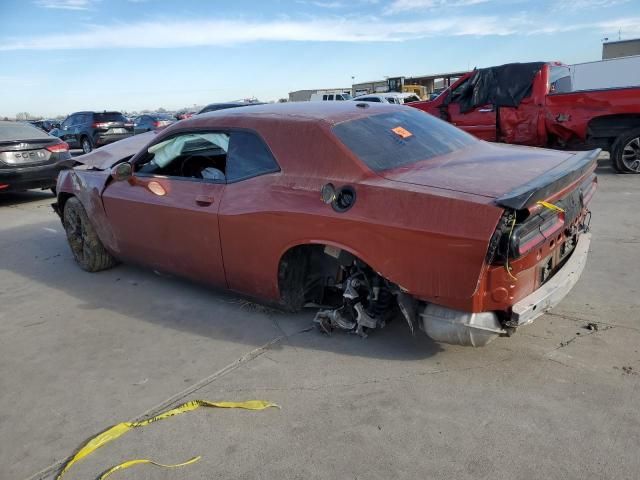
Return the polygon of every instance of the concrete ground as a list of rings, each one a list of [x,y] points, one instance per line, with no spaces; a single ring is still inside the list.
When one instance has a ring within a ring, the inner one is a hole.
[[[174,471],[141,465],[112,477],[135,479],[211,479],[297,478],[384,479],[394,478],[491,479],[637,479],[640,471],[640,221],[640,177],[613,174],[606,161],[600,168],[600,189],[593,204],[593,242],[588,265],[578,285],[559,307],[509,338],[500,338],[481,350],[436,344],[421,334],[413,338],[401,321],[365,339],[338,333],[329,338],[310,330],[313,311],[292,315],[268,311],[231,295],[127,265],[93,275],[83,272],[74,263],[58,220],[49,207],[53,197],[41,191],[0,197],[0,479],[53,478],[55,467],[85,440],[111,425],[193,399],[224,400],[266,399],[282,406],[264,411],[201,409],[129,432],[73,467],[65,479],[90,479],[111,466],[134,457],[174,464],[202,454],[200,462]],[[590,321],[598,325],[597,332],[585,328]]]

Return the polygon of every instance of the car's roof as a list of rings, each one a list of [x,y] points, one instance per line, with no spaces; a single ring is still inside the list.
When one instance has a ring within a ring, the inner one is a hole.
[[[238,101],[236,102],[218,102],[209,104],[204,107],[198,111],[198,114],[207,113],[210,111],[214,111],[220,109],[234,108],[238,107],[249,106],[261,105],[264,103],[258,102],[250,102]]]
[[[105,110],[101,111],[80,111],[74,112],[68,115],[69,116],[77,114],[112,114],[114,113],[118,114],[122,114],[122,112],[113,110],[114,111],[108,110]]]
[[[349,101],[345,102],[295,102],[255,105],[250,108],[235,108],[219,110],[202,114],[183,121],[182,126],[187,126],[191,123],[200,125],[208,119],[232,118],[237,119],[244,117],[253,119],[262,118],[297,121],[301,120],[323,122],[333,125],[344,121],[351,120],[406,107],[383,104],[376,105],[367,103],[360,105],[356,102]]]

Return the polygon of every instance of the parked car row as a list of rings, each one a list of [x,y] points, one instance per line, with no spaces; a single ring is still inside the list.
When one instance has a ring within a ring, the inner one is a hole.
[[[49,119],[47,120],[39,120],[29,121],[30,124],[45,131],[45,132],[49,132],[55,128],[59,128],[60,124],[58,120]]]
[[[140,115],[132,119],[125,117],[120,111],[84,111],[72,113],[64,121],[46,120],[32,121],[27,123],[17,122],[0,122],[0,193],[4,192],[37,188],[54,190],[59,170],[73,166],[75,162],[70,155],[70,149],[81,149],[85,155],[102,146],[108,145],[135,135],[166,128],[177,121],[172,115],[164,113],[151,113]],[[209,104],[193,115],[199,115],[213,111],[263,104],[255,101],[244,101]]]

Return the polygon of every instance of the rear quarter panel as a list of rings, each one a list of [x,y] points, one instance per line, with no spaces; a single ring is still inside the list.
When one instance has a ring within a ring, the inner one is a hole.
[[[579,91],[570,93],[548,95],[546,99],[546,111],[545,120],[547,131],[564,141],[578,140],[583,142],[586,140],[589,121],[597,117],[618,114],[640,114],[640,88],[624,88],[600,90]]]
[[[289,131],[286,139],[263,134],[277,158],[288,157],[282,163],[292,167],[293,156],[298,155],[296,167],[229,185],[225,189],[219,216],[222,249],[228,283],[231,289],[275,301],[279,301],[278,270],[280,260],[287,250],[297,245],[322,244],[337,246],[355,255],[381,274],[419,298],[458,307],[469,306],[482,273],[489,240],[502,213],[501,209],[490,204],[491,199],[415,185],[405,185],[365,172],[334,137],[329,138],[318,133],[294,135]],[[320,190],[328,182],[338,188],[348,184],[355,188],[357,197],[354,207],[340,214],[321,201]]]

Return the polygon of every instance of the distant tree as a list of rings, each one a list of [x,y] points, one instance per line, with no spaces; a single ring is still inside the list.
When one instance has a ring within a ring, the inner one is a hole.
[[[162,107],[158,108],[156,111],[159,113],[165,113],[168,111]]]
[[[3,119],[5,121],[9,121],[9,119],[6,115]]]
[[[278,101],[278,103],[287,103],[288,101],[288,99],[286,98],[280,98]]]
[[[16,114],[16,120],[19,121],[25,121],[30,119],[31,117],[31,115],[27,112],[20,112]]]

